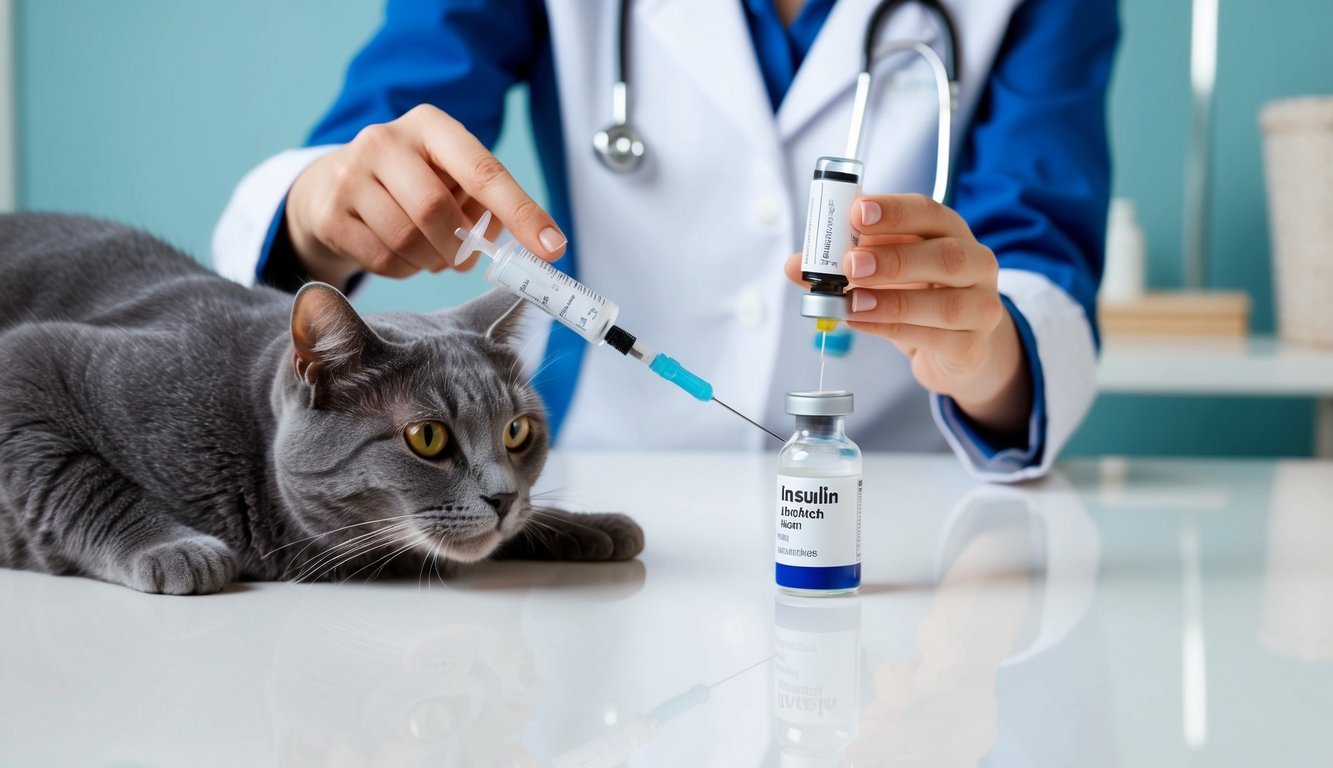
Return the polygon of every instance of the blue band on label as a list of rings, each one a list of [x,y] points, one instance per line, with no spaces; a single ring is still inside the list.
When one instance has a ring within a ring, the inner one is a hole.
[[[859,587],[861,580],[861,564],[827,567],[812,567],[794,566],[776,563],[775,568],[776,582],[779,586],[798,589],[821,590],[839,590]]]

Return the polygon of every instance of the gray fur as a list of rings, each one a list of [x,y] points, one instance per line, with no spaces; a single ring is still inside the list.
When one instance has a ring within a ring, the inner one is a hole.
[[[304,287],[295,301],[283,292],[231,284],[147,235],[99,220],[51,215],[0,216],[0,566],[99,578],[148,592],[181,594],[215,592],[234,579],[337,578],[378,571],[417,573],[438,562],[469,561],[492,555],[549,559],[627,559],[643,548],[640,528],[621,515],[580,515],[533,508],[528,494],[546,459],[547,437],[543,404],[521,377],[515,353],[506,342],[520,312],[512,296],[496,291],[436,316],[392,313],[360,318],[336,291],[319,283]],[[423,460],[408,449],[401,429],[418,418],[446,423],[457,450],[442,460]],[[527,450],[511,454],[502,443],[502,430],[519,414],[528,414],[537,432]]]

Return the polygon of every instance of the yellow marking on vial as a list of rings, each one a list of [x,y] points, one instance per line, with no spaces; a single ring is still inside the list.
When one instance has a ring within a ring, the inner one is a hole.
[[[816,318],[816,327],[817,331],[827,334],[829,332],[836,330],[838,320],[831,318]]]

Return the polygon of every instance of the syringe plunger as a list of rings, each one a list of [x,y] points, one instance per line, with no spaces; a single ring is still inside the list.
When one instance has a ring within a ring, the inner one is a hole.
[[[462,227],[455,228],[454,234],[462,241],[460,247],[457,251],[454,264],[456,265],[466,260],[474,252],[481,252],[492,258],[496,256],[499,248],[495,243],[487,239],[485,235],[491,220],[491,215],[489,211],[483,213],[479,220],[470,231]]]

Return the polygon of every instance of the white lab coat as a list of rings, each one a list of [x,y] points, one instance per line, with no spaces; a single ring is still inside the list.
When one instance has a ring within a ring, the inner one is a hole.
[[[630,21],[631,120],[648,147],[647,163],[633,174],[613,174],[596,162],[590,137],[609,122],[610,86],[615,76],[615,0],[548,0],[563,124],[580,280],[621,304],[620,324],[712,382],[717,396],[782,433],[792,422],[783,411],[783,392],[817,388],[820,364],[811,321],[798,313],[799,289],[784,279],[782,261],[801,246],[810,175],[817,156],[843,153],[863,29],[875,0],[843,0],[834,6],[775,116],[769,103],[740,5],[706,0],[638,0]],[[1002,269],[998,285],[1027,319],[1035,335],[1045,380],[1047,440],[1040,465],[1014,472],[990,470],[911,376],[907,359],[883,339],[859,333],[849,356],[828,361],[825,386],[854,391],[856,413],[848,419],[848,434],[866,449],[934,450],[947,442],[976,475],[1008,481],[1044,473],[1093,399],[1095,358],[1090,323],[1071,296],[1039,274]],[[715,406],[696,402],[608,348],[587,349],[559,444],[563,448],[775,448],[771,438]],[[900,54],[879,59],[863,150],[866,193],[930,192],[935,169],[936,103],[930,71],[919,57]],[[239,186],[214,235],[215,262],[222,273],[249,283],[267,227],[294,177],[327,146],[282,153],[256,168]],[[963,64],[956,125],[967,127],[1017,0],[953,0]],[[880,34],[881,41],[914,38],[937,44],[939,35],[928,14],[910,3],[888,20]],[[953,143],[956,156],[967,132],[956,129]]]

